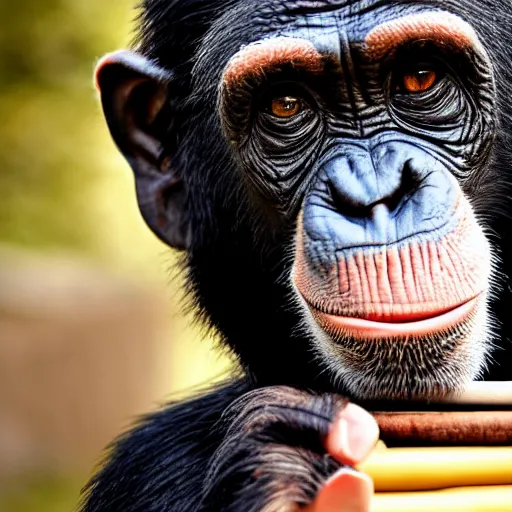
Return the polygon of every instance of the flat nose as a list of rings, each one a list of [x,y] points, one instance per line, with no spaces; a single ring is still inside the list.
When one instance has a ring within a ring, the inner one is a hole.
[[[443,161],[414,142],[390,142],[377,146],[371,151],[356,147],[343,148],[343,152],[325,164],[319,172],[318,180],[304,206],[304,227],[313,240],[328,240],[337,248],[390,244],[422,232],[430,232],[448,225],[456,206],[460,192],[457,182]]]
[[[409,165],[411,157],[410,150],[406,153],[396,144],[388,143],[376,147],[371,151],[361,148],[349,148],[343,155],[332,160],[327,164],[326,169],[327,184],[333,204],[340,214],[358,217],[371,217],[375,215],[374,208],[379,206],[378,211],[382,210],[382,205],[391,211],[395,210],[406,195],[410,195],[418,184],[415,175]]]

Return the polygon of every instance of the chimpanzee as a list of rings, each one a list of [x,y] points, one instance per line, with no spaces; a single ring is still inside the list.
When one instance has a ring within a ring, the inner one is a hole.
[[[510,379],[510,323],[506,323],[512,234],[508,214],[512,121],[512,4],[505,0],[146,0],[141,7],[135,48],[106,56],[97,67],[97,83],[111,136],[133,169],[141,213],[152,230],[167,244],[182,251],[188,291],[200,318],[219,334],[238,359],[243,375],[190,401],[174,404],[148,417],[114,444],[105,465],[85,490],[83,512],[122,511],[294,511],[310,505],[325,482],[343,465],[326,443],[332,424],[349,401],[391,400],[398,408],[409,401],[437,399],[479,378]]]

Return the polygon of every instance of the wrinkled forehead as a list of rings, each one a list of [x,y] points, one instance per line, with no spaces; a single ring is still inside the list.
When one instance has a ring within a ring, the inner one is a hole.
[[[337,60],[346,52],[361,51],[369,58],[378,60],[409,39],[435,39],[453,47],[481,49],[477,37],[470,26],[454,14],[443,11],[425,2],[384,2],[380,0],[346,1],[319,1],[301,0],[297,1],[249,2],[234,8],[223,15],[215,24],[203,44],[196,63],[195,76],[200,80],[211,79],[219,77],[219,69],[223,70],[224,77],[240,80],[244,78],[246,71],[264,67],[284,60],[296,62],[315,71],[321,57],[330,56]]]
[[[329,1],[275,1],[244,2],[225,13],[215,24],[203,44],[202,56],[219,47],[227,58],[238,52],[242,46],[259,41],[279,37],[292,37],[310,40],[321,53],[331,53],[344,41],[356,44],[364,42],[366,35],[376,26],[404,16],[418,14],[432,9],[423,3],[387,2],[379,0],[339,1],[333,0]]]
[[[364,43],[368,34],[378,26],[399,18],[427,12],[431,10],[428,6],[418,3],[401,3],[377,1],[314,2],[288,2],[286,7],[275,17],[273,26],[268,28],[264,37],[292,37],[301,38],[311,41],[320,53],[334,53],[339,45],[352,44],[356,46]]]

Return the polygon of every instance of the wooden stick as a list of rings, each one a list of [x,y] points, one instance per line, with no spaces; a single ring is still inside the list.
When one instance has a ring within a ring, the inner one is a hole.
[[[373,409],[381,431],[381,439],[391,446],[405,446],[430,445],[447,446],[451,445],[472,446],[512,445],[512,381],[506,382],[474,382],[464,392],[453,394],[439,401],[426,404],[411,404],[410,410],[393,411],[393,403],[388,404],[390,408]]]
[[[371,512],[458,512],[510,512],[512,508],[512,486],[493,486],[489,487],[480,487],[460,488],[429,492],[407,493],[377,493],[372,504]]]
[[[512,485],[512,447],[476,447],[472,448],[452,447],[441,448],[393,448],[372,453],[367,460],[358,466],[359,470],[371,476],[377,492],[398,492],[431,490],[458,487],[489,485]]]
[[[512,381],[490,381],[486,382],[474,382],[463,392],[450,395],[441,401],[443,403],[477,405],[493,405],[497,406],[504,405],[512,405]]]
[[[389,446],[402,446],[427,445],[448,446],[452,445],[473,446],[512,445],[512,411],[485,411],[483,412],[431,412],[409,413],[376,413],[375,417],[379,425],[381,439]]]

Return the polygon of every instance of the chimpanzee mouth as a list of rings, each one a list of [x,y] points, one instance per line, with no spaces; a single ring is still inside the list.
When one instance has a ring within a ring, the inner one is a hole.
[[[461,304],[447,308],[416,313],[400,314],[389,316],[367,315],[362,317],[348,316],[342,316],[322,310],[305,299],[316,322],[326,333],[337,339],[342,333],[343,338],[349,337],[354,340],[359,340],[400,338],[405,339],[411,337],[420,338],[452,329],[458,325],[463,324],[471,315],[477,306],[481,293],[475,297]]]
[[[339,314],[330,314],[329,309],[315,307],[299,292],[302,304],[309,314],[309,325],[313,332],[316,347],[328,363],[329,368],[337,378],[343,392],[354,398],[368,400],[433,400],[462,389],[479,375],[485,366],[487,354],[492,344],[487,334],[487,295],[485,291],[470,299],[448,309],[438,310],[430,309],[430,314],[389,315],[385,317],[369,316],[343,316]]]

